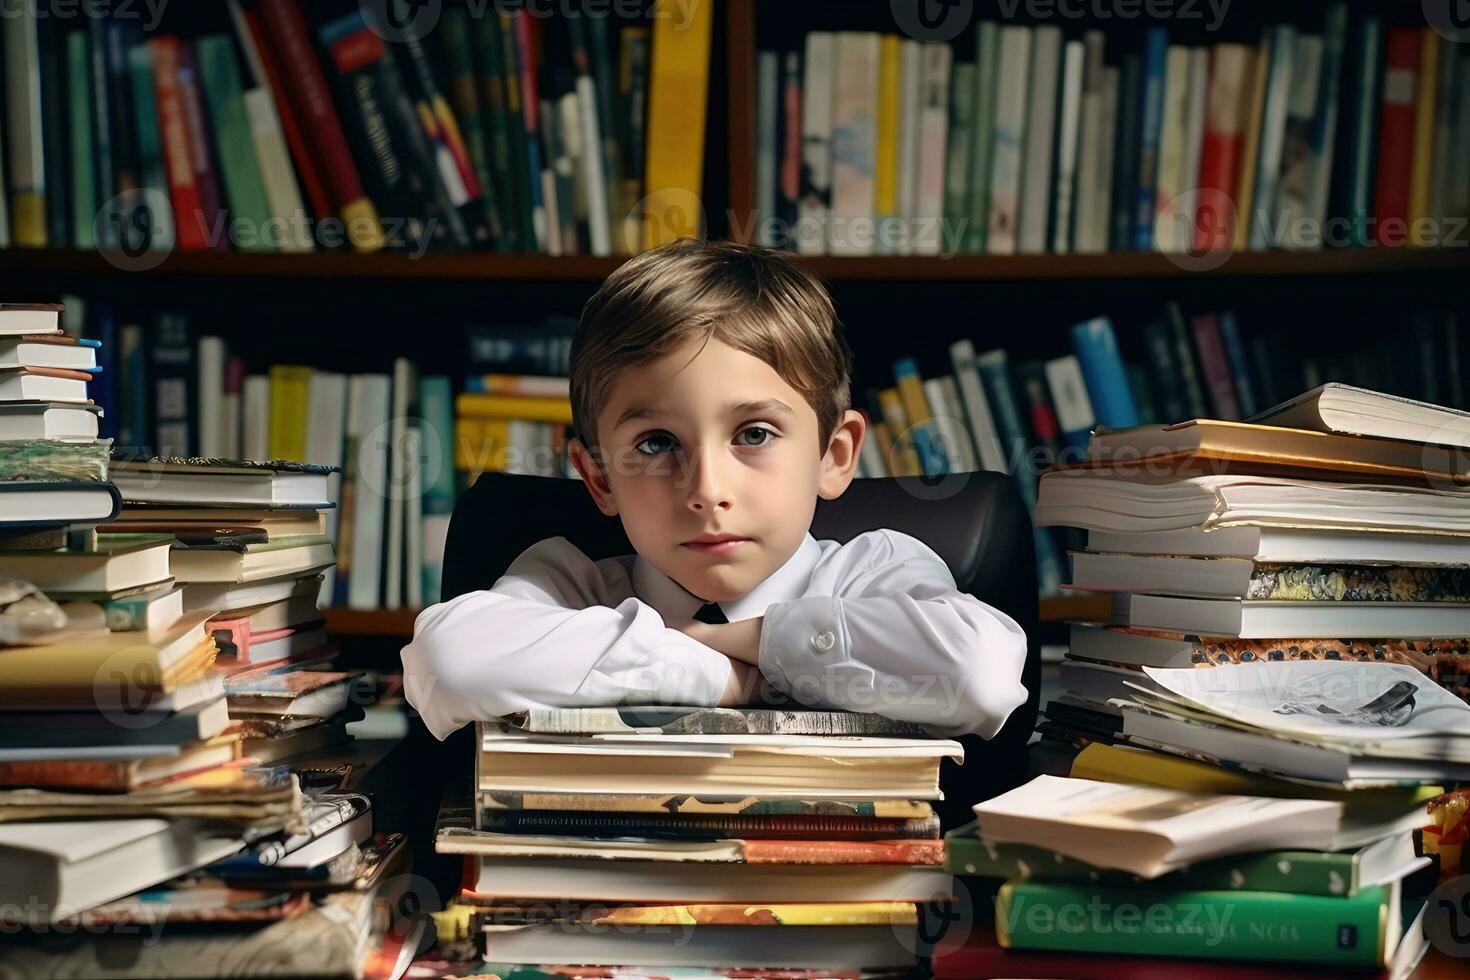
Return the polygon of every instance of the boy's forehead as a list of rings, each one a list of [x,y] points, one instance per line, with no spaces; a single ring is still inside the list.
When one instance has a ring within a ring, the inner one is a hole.
[[[610,407],[618,413],[612,422],[614,428],[635,420],[686,417],[694,413],[690,410],[695,407],[681,400],[671,402],[654,394],[646,399],[640,398],[619,410],[616,399]],[[764,414],[783,415],[794,418],[799,410],[784,400],[774,397],[752,398],[739,398],[718,403],[719,393],[711,393],[708,399],[696,394],[702,405],[712,403],[715,413],[725,416]]]

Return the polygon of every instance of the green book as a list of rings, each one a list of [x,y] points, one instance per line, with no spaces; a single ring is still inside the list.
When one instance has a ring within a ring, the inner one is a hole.
[[[950,246],[951,235],[968,219],[970,212],[970,183],[975,124],[977,66],[972,63],[955,61],[951,73],[949,125],[947,140],[943,218],[948,230],[941,234],[941,247],[947,250]]]
[[[229,211],[230,225],[244,221],[245,234],[233,237],[238,248],[250,251],[275,251],[284,232],[270,233],[271,213],[255,150],[232,40],[227,34],[200,37],[196,43],[196,55],[207,104]]]
[[[95,249],[94,221],[97,215],[89,92],[86,84],[78,84],[78,80],[85,81],[89,76],[90,55],[88,34],[84,31],[71,31],[66,36],[66,70],[72,84],[67,85],[68,99],[69,156],[71,163],[71,189],[72,245],[79,249]]]
[[[1250,891],[1173,891],[1156,887],[1085,886],[1043,881],[1019,881],[1002,885],[997,896],[995,925],[998,944],[1006,948],[1319,964],[1344,969],[1380,968],[1393,954],[1402,931],[1398,885],[1370,888],[1350,897],[1326,897]]]
[[[999,61],[999,26],[996,22],[982,21],[978,28],[973,139],[969,195],[969,221],[964,241],[964,252],[985,253],[990,191],[990,167],[995,114],[997,68]]]
[[[1260,851],[1211,859],[1153,879],[1145,885],[1165,891],[1179,890],[1276,892],[1339,897],[1354,895],[1393,877],[1416,859],[1411,834],[1389,836],[1355,850],[1335,852],[1292,850]],[[1145,882],[1128,872],[1097,867],[1044,848],[1021,844],[988,842],[974,836],[972,825],[946,834],[946,870],[953,875],[992,878],[1041,880],[1104,885],[1112,887],[1133,887]]]
[[[493,180],[490,144],[485,118],[488,107],[482,106],[478,93],[477,76],[471,42],[470,13],[466,9],[451,8],[443,12],[444,31],[443,36],[448,68],[449,91],[475,174],[481,185],[492,227],[503,229],[508,225],[500,189]],[[505,235],[501,233],[492,244],[495,251],[510,251],[510,244]]]
[[[169,191],[157,114],[153,78],[152,52],[148,44],[138,44],[128,48],[127,55],[133,113],[143,186],[168,200]],[[150,227],[155,234],[149,248],[168,250],[174,246],[174,236],[171,207],[154,214],[150,213]]]
[[[448,376],[434,375],[420,377],[418,391],[419,411],[424,423],[422,430],[426,460],[440,460],[438,468],[426,467],[422,501],[423,559],[421,572],[423,600],[426,605],[441,601],[443,550],[455,502],[453,421],[454,417],[452,383]],[[437,448],[429,449],[431,442]]]

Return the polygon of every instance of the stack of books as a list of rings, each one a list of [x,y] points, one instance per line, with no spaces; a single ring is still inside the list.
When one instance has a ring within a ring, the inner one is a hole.
[[[96,475],[59,492],[21,464],[52,465],[45,450],[92,445],[30,439],[24,456],[0,440],[15,485],[51,507],[4,521],[0,566],[7,592],[0,637],[0,859],[8,966],[28,975],[103,973],[123,956],[139,974],[165,975],[185,956],[202,975],[229,974],[238,957],[270,953],[286,972],[357,971],[389,924],[373,922],[373,904],[407,867],[402,835],[374,834],[372,802],[338,774],[324,782],[318,768],[351,738],[345,728],[373,692],[361,690],[358,673],[313,670],[334,656],[315,605],[321,570],[333,561],[319,510],[332,506],[325,468],[293,463],[107,459],[105,440]],[[80,927],[93,933],[85,946],[55,942]],[[147,942],[145,928],[190,923]]]
[[[1315,659],[1395,662],[1414,666],[1461,693],[1470,645],[1469,473],[1462,448],[1470,445],[1470,413],[1330,383],[1270,410],[1248,424],[1199,419],[1170,426],[1094,432],[1086,463],[1042,475],[1037,522],[1086,528],[1087,550],[1073,554],[1072,587],[1112,594],[1110,622],[1074,625],[1065,676],[1070,693],[1054,711],[1076,717],[1078,707],[1100,714],[1142,668]]]
[[[963,755],[957,742],[927,739],[918,728],[867,714],[766,709],[642,708],[541,709],[480,726],[474,807],[444,811],[435,850],[465,856],[465,886],[457,901],[487,961],[498,964],[587,964],[754,969],[907,970],[917,962],[920,908],[951,895],[935,813],[940,761]]]
[[[977,807],[978,826],[952,839],[951,868],[961,874],[1012,879],[1000,889],[994,927],[997,943],[1016,948],[1284,961],[1406,972],[1427,945],[1418,917],[1427,891],[1411,836],[1443,784],[1470,778],[1469,712],[1462,680],[1470,621],[1465,584],[1467,473],[1460,450],[1470,445],[1470,414],[1342,385],[1325,385],[1242,424],[1200,419],[1172,426],[1094,432],[1087,462],[1042,476],[1037,521],[1086,528],[1087,550],[1074,556],[1074,586],[1114,594],[1109,622],[1076,625],[1062,674],[1064,693],[1045,707],[1044,739],[1084,747],[1065,769]],[[1078,904],[1107,911],[1068,928],[1037,926],[1044,919],[1060,925]],[[1142,910],[1129,926],[1112,913],[1127,906]],[[978,946],[954,961],[974,965]]]

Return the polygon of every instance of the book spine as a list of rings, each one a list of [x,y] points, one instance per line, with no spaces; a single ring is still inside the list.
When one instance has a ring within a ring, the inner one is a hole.
[[[1434,136],[1437,93],[1440,73],[1446,69],[1440,63],[1440,35],[1431,28],[1423,28],[1418,33],[1420,49],[1414,101],[1413,140],[1408,188],[1407,216],[1410,229],[1408,243],[1417,246],[1428,244],[1411,230],[1424,219],[1432,218],[1430,200],[1434,153]]]
[[[193,163],[192,135],[188,122],[179,78],[178,61],[181,42],[175,37],[163,36],[149,42],[152,53],[154,89],[159,118],[169,196],[174,216],[175,235],[178,246],[185,251],[208,248],[209,225]]]
[[[1194,217],[1194,251],[1201,252],[1229,249],[1234,241],[1234,224],[1238,217],[1235,206],[1227,206],[1239,180],[1243,124],[1241,115],[1251,53],[1243,44],[1218,44],[1212,51],[1213,61],[1207,103],[1207,121],[1199,177],[1200,197]]]
[[[1320,226],[1326,219],[1333,174],[1348,19],[1347,4],[1339,0],[1330,5],[1325,18],[1323,56],[1318,104],[1311,131],[1311,168],[1307,206],[1307,216]]]
[[[952,66],[949,104],[949,127],[946,146],[945,185],[943,212],[945,228],[961,229],[970,212],[970,181],[973,159],[975,128],[977,65],[967,62],[954,62]]]
[[[76,81],[86,79],[90,60],[88,49],[90,40],[86,31],[70,31],[66,37],[66,53],[67,75],[73,82],[68,88],[67,112],[69,141],[71,230],[68,242],[77,249],[90,249],[96,246],[94,222],[97,212],[96,188],[93,174],[94,160],[92,149],[91,119],[87,86]],[[184,214],[176,199],[173,204],[176,214]],[[158,44],[168,39],[160,38],[153,43]]]
[[[90,96],[91,145],[93,156],[92,175],[97,213],[95,232],[98,248],[114,251],[120,244],[116,195],[118,191],[114,163],[110,101],[108,92],[106,20],[93,17],[88,25],[88,66],[86,75]]]
[[[185,120],[190,132],[189,145],[196,186],[198,187],[203,210],[202,216],[207,228],[206,244],[212,248],[226,248],[228,243],[226,222],[230,215],[223,213],[225,208],[215,164],[215,155],[210,136],[200,86],[194,43],[186,41],[180,43],[178,51],[178,76]]]
[[[1297,31],[1291,25],[1279,24],[1271,29],[1270,58],[1260,126],[1259,145],[1254,174],[1254,187],[1248,225],[1248,243],[1252,250],[1263,250],[1274,244],[1272,222],[1276,215],[1280,171],[1292,90],[1293,73],[1298,43]]]
[[[974,255],[986,252],[993,145],[992,134],[995,126],[996,94],[998,80],[1000,27],[995,21],[982,21],[977,29],[976,74],[976,97],[974,135],[969,191],[970,210],[965,239],[965,251]]]
[[[778,142],[777,205],[781,231],[779,247],[794,249],[801,193],[802,163],[802,95],[801,90],[802,64],[800,51],[789,51],[782,59],[778,115],[780,126]],[[898,191],[901,179],[895,168],[894,178],[895,194],[892,221],[897,224],[901,244],[902,221]],[[897,128],[893,134],[895,166],[901,149]],[[885,144],[880,143],[880,153]]]
[[[1191,325],[1196,347],[1209,391],[1215,419],[1238,420],[1241,414],[1231,379],[1231,373],[1216,315],[1205,314],[1191,318]]]
[[[1132,248],[1138,251],[1151,251],[1153,244],[1157,166],[1163,121],[1164,92],[1168,44],[1166,29],[1154,26],[1146,32],[1141,74],[1139,120],[1139,148],[1136,191],[1134,199],[1133,235]]]
[[[990,254],[1014,254],[1018,246],[1018,224],[1023,175],[1022,159],[1026,124],[1027,87],[1031,72],[1032,30],[1018,25],[1001,27],[994,128],[992,139],[990,193],[986,247]]]
[[[893,371],[923,473],[927,476],[944,475],[948,470],[948,460],[933,422],[931,408],[925,396],[916,363],[912,358],[902,358],[894,363]]]
[[[153,81],[152,53],[148,45],[140,43],[129,48],[127,55],[131,88],[131,99],[137,136],[141,186],[167,198],[169,186],[165,171]],[[142,242],[143,247],[170,251],[175,245],[172,210],[165,208],[154,214],[150,208],[144,215],[148,238]],[[140,207],[148,207],[145,199],[140,201]]]
[[[1173,351],[1172,361],[1176,374],[1169,377],[1177,377],[1177,386],[1184,394],[1187,417],[1202,418],[1207,416],[1208,412],[1204,386],[1201,381],[1185,319],[1177,303],[1170,301],[1166,306],[1169,335],[1172,341]],[[1183,417],[1169,421],[1183,421]]]
[[[1100,424],[1109,428],[1125,428],[1138,425],[1138,413],[1131,394],[1111,322],[1104,316],[1073,326],[1072,330],[1075,353],[1081,365],[1088,392],[1093,402],[1094,413]]]
[[[1227,357],[1234,384],[1234,390],[1241,418],[1249,419],[1265,406],[1257,399],[1251,371],[1236,318],[1232,312],[1225,311],[1218,314],[1218,327]]]
[[[1031,432],[1036,441],[1047,450],[1050,459],[1055,460],[1060,452],[1060,431],[1057,416],[1049,394],[1045,365],[1039,359],[1016,364],[1015,373],[1027,405]]]
[[[529,235],[529,212],[525,210],[525,192],[522,172],[517,166],[524,155],[513,149],[511,119],[503,67],[504,45],[500,36],[500,20],[498,16],[474,17],[471,37],[479,96],[486,119],[489,172],[488,179],[494,187],[494,196],[500,210],[506,250],[514,252],[525,250]]]
[[[327,84],[311,48],[310,36],[301,9],[291,0],[260,0],[261,22],[268,35],[283,76],[292,80],[287,90],[317,165],[333,195],[340,216],[346,225],[348,238],[359,252],[380,249],[384,243],[376,209],[365,194]]]
[[[1058,87],[1062,61],[1062,31],[1056,26],[1038,26],[1033,31],[1030,78],[1027,88],[1027,113],[1022,170],[1017,251],[1024,254],[1038,254],[1045,251],[1053,192],[1052,182],[1054,161]]]
[[[839,255],[871,254],[874,245],[871,224],[874,218],[874,171],[877,148],[875,142],[879,95],[879,38],[876,33],[844,31],[836,35],[831,149],[832,163],[832,198],[829,252]]]
[[[45,247],[47,243],[45,140],[42,125],[42,70],[38,11],[32,6],[9,11],[3,24],[4,36],[5,104],[8,128],[6,134],[9,169],[8,187],[0,190],[9,193],[12,246]]]
[[[69,131],[68,108],[66,97],[66,69],[63,32],[56,22],[50,19],[39,25],[39,52],[41,67],[41,101],[40,105],[43,160],[51,169],[45,184],[44,193],[48,246],[65,247],[70,244],[71,222],[66,160],[68,156],[67,136]]]
[[[193,454],[194,444],[191,422],[194,416],[192,383],[193,353],[188,322],[184,315],[164,312],[156,319],[152,340],[155,418],[154,448],[157,455],[187,456]]]
[[[1267,959],[1279,962],[1317,963],[1342,968],[1374,968],[1382,965],[1381,948],[1384,937],[1386,889],[1368,889],[1351,898],[1306,896],[1267,892],[1166,891],[1162,889],[1083,887],[1034,880],[1003,884],[996,903],[996,936],[1003,947],[1066,951],[1184,956],[1214,959]],[[1128,929],[1119,926],[1118,914],[1137,911]],[[1084,928],[1058,928],[1059,922],[1080,920]],[[1101,919],[1090,919],[1088,909],[1102,909]]]
[[[1374,124],[1378,109],[1380,75],[1378,68],[1382,52],[1383,26],[1378,17],[1362,17],[1358,23],[1351,60],[1351,86],[1346,107],[1345,173],[1335,186],[1341,187],[1339,203],[1333,211],[1347,219],[1350,244],[1361,247],[1371,242],[1368,223],[1374,212]]]
[[[268,231],[271,213],[257,156],[231,37],[221,34],[199,38],[196,42],[196,51],[202,85],[219,154],[219,167],[229,204],[231,227],[240,233],[232,236],[237,248],[247,251],[276,251],[276,245]]]
[[[1064,50],[1064,67],[1059,116],[1055,200],[1052,222],[1052,251],[1064,255],[1073,249],[1076,215],[1075,209],[1078,175],[1078,157],[1083,76],[1086,52],[1084,41],[1067,41]]]
[[[832,116],[835,36],[831,33],[817,31],[806,34],[803,67],[801,126],[802,130],[802,183],[798,209],[797,249],[803,254],[823,254],[827,251],[831,208],[832,180],[831,144],[833,132]]]
[[[881,253],[896,253],[902,241],[900,208],[901,122],[903,41],[898,35],[883,35],[880,40],[878,79],[878,97],[874,171],[874,211],[876,238],[875,250]],[[779,133],[772,152],[780,151]],[[794,104],[799,108],[799,98]]]
[[[1116,124],[1113,148],[1113,174],[1110,209],[1109,247],[1113,251],[1125,251],[1131,249],[1134,238],[1134,219],[1140,156],[1139,134],[1142,93],[1142,61],[1139,55],[1130,53],[1123,56],[1118,76]]]
[[[488,122],[488,111],[481,103],[471,38],[470,12],[466,10],[452,8],[444,11],[444,45],[447,57],[448,85],[455,119],[461,127],[464,148],[483,197],[492,235],[491,245],[498,251],[507,251],[507,218],[503,196],[494,182]]]
[[[1057,423],[1061,433],[1062,451],[1070,458],[1083,459],[1095,420],[1080,363],[1074,354],[1046,362],[1045,371],[1057,417]]]

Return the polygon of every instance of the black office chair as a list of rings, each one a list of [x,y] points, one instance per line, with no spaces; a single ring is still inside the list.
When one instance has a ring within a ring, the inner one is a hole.
[[[816,539],[844,542],[865,531],[889,527],[925,542],[946,562],[959,588],[1009,614],[1028,633],[1028,651],[1023,677],[1029,696],[992,740],[961,736],[966,755],[963,766],[946,761],[940,778],[946,799],[935,806],[946,830],[973,819],[972,806],[1026,781],[1026,746],[1037,716],[1040,678],[1034,540],[1028,513],[1011,478],[994,472],[952,475],[934,486],[917,477],[858,479],[837,500],[819,500],[811,530]],[[563,536],[595,560],[634,552],[618,519],[602,515],[579,480],[487,472],[458,499],[450,524],[443,565],[442,600],[490,587],[522,552],[544,537]],[[425,792],[465,779],[473,768],[473,726],[467,725],[438,744],[415,717],[411,736]],[[453,873],[452,861],[442,871],[447,876]]]

